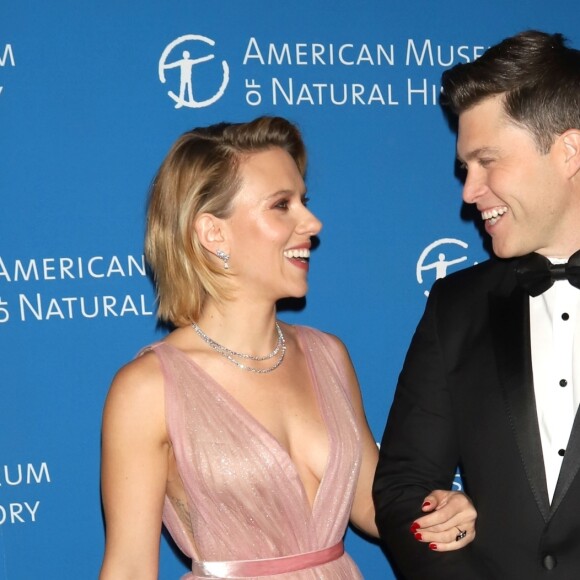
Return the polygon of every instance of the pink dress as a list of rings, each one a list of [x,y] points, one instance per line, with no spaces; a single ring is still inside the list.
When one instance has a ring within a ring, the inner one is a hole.
[[[312,509],[292,460],[275,438],[224,389],[181,351],[161,341],[151,347],[160,360],[164,375],[167,426],[188,503],[189,520],[170,498],[166,496],[163,517],[165,525],[182,551],[193,559],[192,571],[181,580],[205,578],[240,578],[310,580],[319,579],[350,580],[363,578],[349,556],[341,550],[341,542],[346,530],[361,462],[361,443],[348,393],[344,370],[340,365],[335,343],[324,334],[308,327],[297,327],[297,333],[306,355],[320,410],[329,436],[330,450],[328,461]],[[321,553],[326,564],[316,564]]]

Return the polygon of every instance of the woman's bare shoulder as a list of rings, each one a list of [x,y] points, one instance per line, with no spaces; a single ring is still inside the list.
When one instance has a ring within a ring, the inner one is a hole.
[[[120,413],[124,415],[143,414],[150,416],[163,410],[163,400],[164,396],[163,383],[163,375],[160,362],[156,354],[151,350],[146,350],[142,354],[119,369],[112,381],[107,397],[105,407],[105,413]]]

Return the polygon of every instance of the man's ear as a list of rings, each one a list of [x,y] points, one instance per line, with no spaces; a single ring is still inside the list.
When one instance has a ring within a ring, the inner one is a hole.
[[[209,213],[203,213],[198,216],[194,223],[194,229],[202,246],[213,254],[219,249],[227,253],[228,249],[226,245],[225,225],[223,220]]]
[[[570,129],[563,133],[560,137],[564,150],[565,167],[566,175],[569,179],[579,174],[580,174],[580,129]]]

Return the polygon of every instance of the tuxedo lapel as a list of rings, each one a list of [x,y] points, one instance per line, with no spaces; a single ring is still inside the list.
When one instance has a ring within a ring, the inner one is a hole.
[[[548,521],[550,508],[535,400],[531,359],[528,297],[518,287],[507,295],[490,295],[490,320],[496,359],[507,411],[531,490],[544,520]]]
[[[558,479],[551,506],[551,515],[555,512],[569,488],[572,482],[577,474],[580,467],[580,413],[577,412],[575,418]]]

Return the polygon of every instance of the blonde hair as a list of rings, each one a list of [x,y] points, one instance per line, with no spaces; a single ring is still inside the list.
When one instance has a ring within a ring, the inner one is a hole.
[[[221,301],[229,297],[226,271],[217,266],[199,240],[194,228],[196,217],[205,212],[220,218],[227,218],[231,213],[233,200],[240,186],[239,167],[244,155],[279,147],[291,154],[303,178],[306,170],[306,153],[300,132],[295,125],[280,117],[261,117],[247,123],[223,123],[193,130],[184,134],[174,143],[159,169],[150,189],[145,240],[145,254],[154,276],[158,301],[158,319],[179,326],[184,326],[199,318],[207,295]]]

